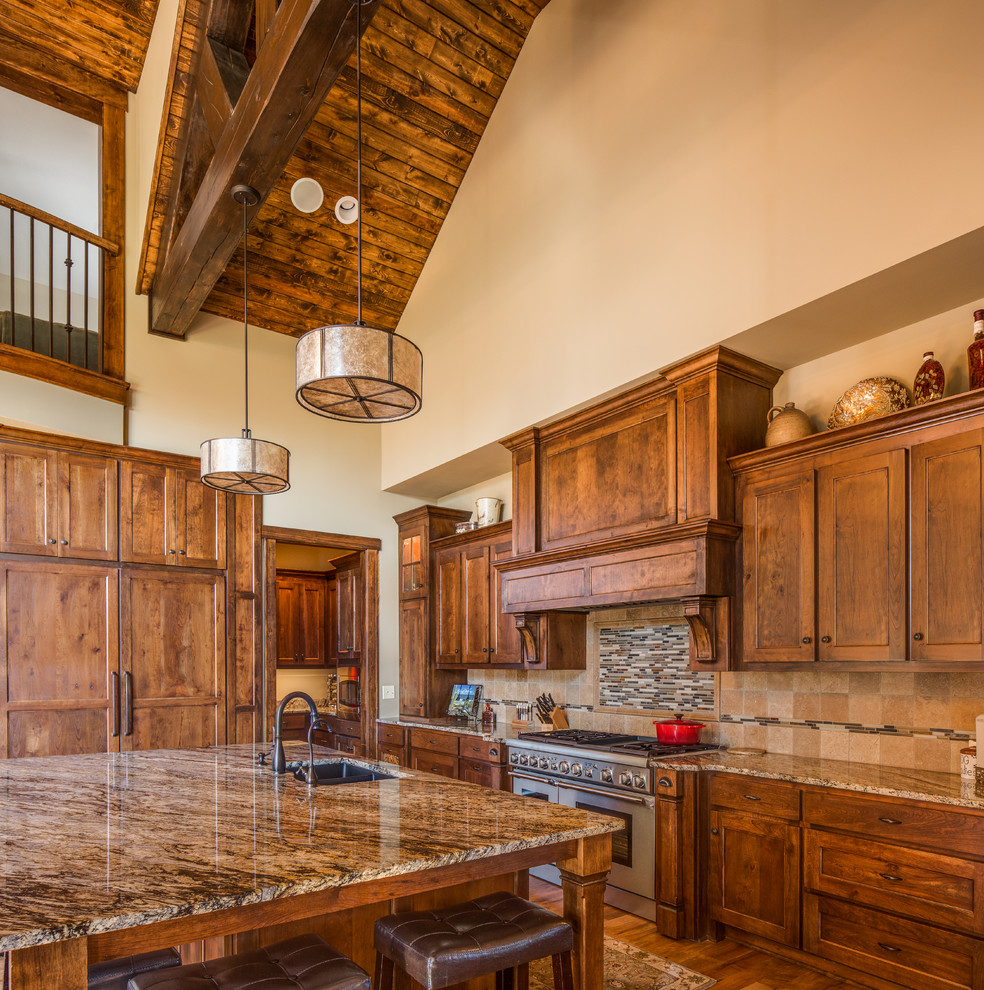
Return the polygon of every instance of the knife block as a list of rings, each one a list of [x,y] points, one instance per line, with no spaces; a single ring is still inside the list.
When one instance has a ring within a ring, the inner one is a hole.
[[[554,709],[551,714],[552,724],[552,729],[555,730],[567,729],[570,727],[565,710],[558,707]]]

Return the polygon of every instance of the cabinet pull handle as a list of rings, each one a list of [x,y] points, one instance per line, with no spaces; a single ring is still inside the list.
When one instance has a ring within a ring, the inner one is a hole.
[[[807,645],[811,643],[811,638],[812,637],[806,636],[802,638],[802,643]]]
[[[922,633],[913,633],[913,640],[918,641],[922,640],[923,637]]]
[[[668,777],[664,776],[659,778],[657,782],[659,786],[668,787],[672,787],[672,781]]]
[[[132,673],[129,671],[125,671],[123,676],[124,696],[124,735],[129,736],[133,734],[133,704]]]
[[[762,800],[760,796],[745,794],[742,796],[747,800],[754,801],[758,801]]]
[[[893,946],[883,942],[878,942],[879,947],[883,949],[888,952],[896,953],[902,951],[900,947]]]
[[[880,873],[879,876],[889,881],[896,882],[902,882],[903,878],[899,876],[894,875],[885,873]]]
[[[825,644],[829,643],[832,640],[829,636],[825,635],[821,637],[821,642]]]
[[[119,681],[119,674],[114,671],[111,674],[111,690],[112,696],[111,700],[112,710],[112,730],[111,734],[114,738],[119,736],[120,706]]]
[[[883,823],[891,825],[895,825],[902,824],[902,820],[898,820],[887,817],[880,817],[878,820]]]

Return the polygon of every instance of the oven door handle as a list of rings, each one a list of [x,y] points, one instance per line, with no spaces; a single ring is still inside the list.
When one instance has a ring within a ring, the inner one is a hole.
[[[508,776],[518,779],[528,780],[536,783],[545,784],[555,784],[558,782],[555,779],[548,776],[542,776],[530,775],[517,772],[510,769],[508,772]]]
[[[565,780],[558,780],[557,784],[559,788],[565,788],[577,792],[582,792],[607,797],[613,800],[619,800],[644,805],[650,808],[654,807],[654,798],[643,797],[618,791],[570,784]]]

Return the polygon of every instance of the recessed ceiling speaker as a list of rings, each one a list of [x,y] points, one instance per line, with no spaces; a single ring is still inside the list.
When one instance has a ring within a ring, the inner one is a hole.
[[[344,224],[352,224],[358,219],[359,213],[359,204],[357,199],[350,195],[339,197],[335,205],[335,215],[340,222]]]
[[[309,214],[319,210],[324,200],[324,193],[322,187],[314,178],[304,177],[295,181],[291,188],[290,197],[293,204],[298,211]]]

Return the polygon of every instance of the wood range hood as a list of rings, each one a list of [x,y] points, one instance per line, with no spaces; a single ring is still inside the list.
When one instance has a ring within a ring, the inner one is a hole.
[[[691,666],[707,670],[727,668],[733,638],[731,601],[736,588],[736,549],[741,530],[735,519],[734,480],[726,458],[763,446],[773,387],[782,372],[719,345],[661,370],[656,378],[543,427],[533,427],[501,440],[513,455],[513,555],[495,564],[501,575],[502,611],[514,614],[528,655],[536,656],[538,627],[544,612],[675,601],[691,631]]]

